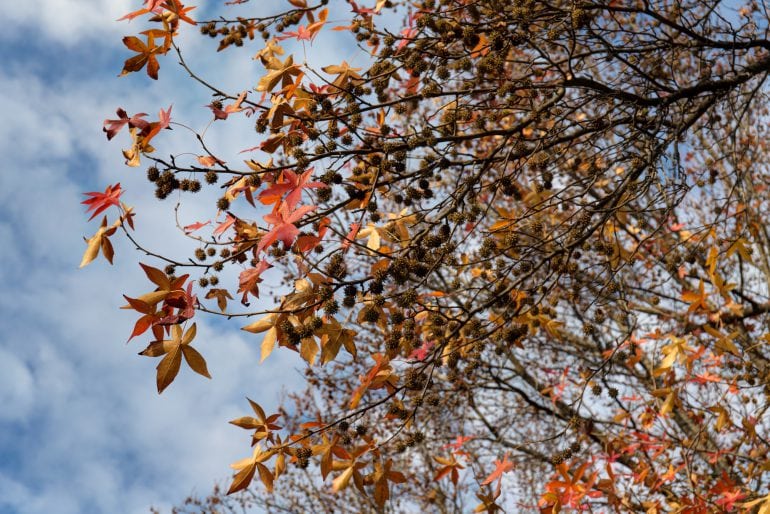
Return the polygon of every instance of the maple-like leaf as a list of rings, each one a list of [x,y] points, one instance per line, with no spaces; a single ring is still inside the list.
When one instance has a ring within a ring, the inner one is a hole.
[[[288,206],[284,203],[276,210],[262,218],[272,226],[271,230],[264,235],[260,240],[256,252],[260,252],[266,248],[270,247],[274,242],[279,241],[283,242],[285,248],[289,249],[300,230],[293,224],[298,221],[306,214],[315,210],[317,207],[313,205],[300,207],[295,210],[291,211]]]
[[[216,227],[213,232],[214,237],[222,234],[235,224],[237,218],[233,216],[229,213],[227,213],[225,220]]]
[[[350,230],[341,243],[341,248],[346,252],[352,243],[356,238],[361,226],[360,223],[355,222],[350,224]]]
[[[682,293],[682,299],[690,304],[687,313],[693,313],[700,309],[708,311],[709,307],[707,301],[708,296],[705,289],[703,280],[700,280],[698,292],[686,291]]]
[[[241,105],[246,98],[247,92],[243,91],[233,103],[223,107],[223,108],[214,103],[207,105],[211,110],[215,117],[215,120],[226,120],[230,114],[231,114],[243,111],[244,109]]]
[[[332,65],[322,68],[324,72],[334,75],[337,75],[332,83],[335,86],[340,89],[345,89],[350,84],[357,85],[363,82],[363,78],[357,72],[361,70],[361,68],[352,68],[346,61],[342,61],[342,63],[338,65]]]
[[[178,20],[182,20],[191,25],[195,25],[198,23],[192,19],[188,15],[189,12],[195,9],[195,6],[186,7],[178,0],[165,0],[163,7],[171,14],[170,21],[175,22]]]
[[[229,495],[247,488],[251,482],[256,472],[259,471],[260,477],[268,491],[272,491],[274,477],[267,467],[262,463],[267,460],[273,455],[274,451],[270,450],[266,451],[262,450],[261,445],[255,445],[252,456],[241,460],[231,464],[231,468],[235,469],[237,472],[227,493]]]
[[[103,124],[103,132],[105,132],[108,140],[111,140],[126,124],[131,128],[136,127],[143,131],[147,129],[149,125],[148,121],[141,119],[148,115],[145,113],[137,113],[130,117],[129,117],[124,109],[118,108],[116,112],[118,116],[118,119],[106,119]]]
[[[114,234],[121,222],[120,218],[114,224],[108,227],[106,215],[100,227],[92,237],[86,240],[87,248],[83,256],[79,267],[82,268],[94,260],[97,256],[100,249],[105,258],[112,264],[114,252],[109,236]]]
[[[211,220],[209,220],[205,222],[196,222],[192,224],[184,226],[183,229],[186,234],[189,234],[198,230],[206,226],[211,224]]]
[[[319,14],[319,18],[318,21],[313,21],[306,26],[300,26],[297,31],[284,32],[282,35],[275,38],[279,41],[290,38],[295,38],[299,41],[313,41],[325,23],[328,15],[328,8],[324,8]],[[312,17],[312,12],[308,11],[308,15]]]
[[[87,213],[93,210],[92,214],[89,221],[111,206],[121,207],[119,199],[123,192],[120,183],[116,183],[115,185],[109,185],[103,193],[99,192],[91,192],[83,193],[91,198],[89,198],[81,202],[83,204],[88,205]]]
[[[163,48],[156,45],[153,36],[148,34],[146,44],[134,36],[127,36],[123,38],[124,45],[131,50],[139,54],[126,60],[122,71],[120,75],[123,76],[129,73],[138,71],[147,65],[147,75],[156,80],[158,79],[159,64],[157,60],[156,54],[165,52]]]
[[[162,14],[162,9],[161,5],[166,1],[164,0],[146,0],[144,8],[134,11],[125,15],[117,20],[115,21],[129,20],[129,21],[143,14],[151,13],[158,14]]]
[[[210,155],[206,156],[197,156],[197,160],[202,166],[210,168],[217,164],[221,165],[225,165],[225,162],[213,156]]]
[[[260,79],[256,91],[270,93],[276,85],[280,82],[282,87],[292,85],[294,81],[293,78],[301,73],[299,66],[294,64],[292,54],[282,63],[276,60],[274,63],[268,63],[270,71]]]
[[[165,112],[162,108],[159,111],[159,121],[151,123],[149,127],[142,132],[147,132],[143,139],[144,144],[148,144],[162,129],[170,129],[171,112],[172,106],[169,107]]]
[[[136,167],[140,165],[140,157],[142,153],[151,153],[155,150],[149,143],[147,139],[135,126],[129,129],[132,140],[132,144],[131,148],[123,150],[122,152],[126,160],[126,165],[132,167]]]
[[[435,343],[434,341],[426,341],[419,347],[412,351],[408,357],[410,360],[414,360],[421,361],[425,360],[429,354]]]
[[[279,414],[274,414],[267,416],[261,406],[252,400],[248,398],[247,399],[256,417],[250,416],[240,417],[230,421],[230,424],[249,430],[254,430],[252,437],[252,445],[264,439],[272,443],[276,440],[272,433],[283,428],[275,422],[282,416]]]
[[[172,340],[152,341],[149,346],[139,354],[151,357],[164,356],[157,366],[157,388],[159,394],[171,384],[179,372],[182,359],[183,357],[193,371],[206,377],[211,378],[204,359],[200,353],[189,345],[197,333],[195,322],[187,331],[183,333],[181,325],[173,325],[171,329]]]
[[[407,480],[403,473],[392,470],[393,459],[388,459],[384,464],[379,461],[375,462],[375,470],[371,477],[374,482],[374,497],[375,503],[382,508],[390,497],[390,482],[397,483],[403,483]]]
[[[558,472],[562,478],[547,483],[545,487],[546,491],[538,504],[543,505],[554,504],[560,506],[567,506],[573,509],[578,508],[584,497],[596,498],[604,495],[599,491],[591,490],[595,481],[597,476],[596,472],[591,473],[587,478],[583,477],[588,467],[587,463],[581,464],[570,476],[568,464],[563,462],[557,468]]]
[[[331,317],[317,332],[321,337],[321,363],[325,364],[335,359],[342,347],[346,348],[349,353],[355,357],[357,352],[354,339],[357,334],[355,330],[344,328],[335,318]]]
[[[242,327],[242,330],[253,333],[259,333],[266,332],[263,338],[261,349],[261,355],[260,362],[264,361],[270,354],[273,350],[279,334],[279,330],[278,326],[279,320],[286,318],[275,313],[271,313],[259,320],[246,326]]]
[[[221,312],[225,312],[227,305],[227,301],[228,299],[232,300],[233,298],[230,294],[228,290],[224,289],[214,288],[210,288],[205,297],[207,299],[217,298],[217,305]]]
[[[284,201],[289,209],[294,209],[301,199],[303,189],[325,188],[329,185],[316,181],[311,181],[313,169],[312,167],[302,173],[298,174],[291,170],[284,170],[281,174],[280,181],[260,193],[259,198],[263,204],[273,204],[281,200],[286,193]]]
[[[441,448],[447,449],[451,448],[455,452],[459,451],[465,443],[475,438],[475,436],[460,436],[458,435],[454,442],[446,444]]]
[[[514,468],[514,463],[508,460],[509,455],[505,454],[502,460],[494,460],[495,469],[481,483],[481,485],[488,485],[496,480],[501,479],[503,474],[512,471]]]
[[[239,286],[238,293],[243,293],[241,304],[248,305],[247,297],[250,294],[256,298],[260,297],[259,296],[258,284],[262,282],[261,274],[268,269],[272,267],[264,258],[256,266],[245,270],[239,274]]]
[[[188,319],[193,316],[194,312],[195,297],[191,294],[191,284],[189,284],[186,292],[182,288],[189,275],[185,274],[179,277],[168,277],[162,270],[140,263],[148,279],[158,287],[154,291],[142,295],[137,298],[130,298],[124,295],[128,303],[122,309],[133,309],[143,315],[136,323],[129,340],[152,327],[156,339],[161,339],[163,332],[163,327],[172,324]],[[178,308],[181,312],[175,316],[171,313]]]

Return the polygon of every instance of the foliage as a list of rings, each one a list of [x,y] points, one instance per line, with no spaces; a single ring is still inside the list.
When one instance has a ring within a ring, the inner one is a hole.
[[[188,150],[163,159],[149,143],[173,125],[169,109],[152,122],[118,109],[119,119],[104,122],[108,140],[126,126],[132,145],[123,152],[129,167],[149,159],[147,174],[158,198],[194,203],[193,192],[222,183],[210,220],[180,226],[180,234],[200,243],[192,258],[159,255],[136,241],[119,183],[85,201],[94,215],[117,208],[115,224],[105,219],[89,242],[82,264],[113,255],[110,239],[120,228],[140,249],[166,264],[165,270],[143,265],[152,289],[126,306],[140,314],[131,338],[151,332],[153,339],[142,355],[159,356],[158,391],[170,386],[184,358],[194,371],[209,377],[203,356],[191,347],[197,313],[224,316],[254,335],[264,361],[277,349],[297,352],[306,362],[307,390],[270,415],[250,399],[251,412],[230,422],[251,432],[252,455],[236,463],[228,494],[249,489],[245,501],[275,512],[495,511],[711,512],[770,509],[768,418],[770,240],[764,219],[770,205],[765,123],[770,52],[768,5],[694,1],[379,0],[362,6],[351,0],[289,0],[282,12],[266,12],[262,3],[225,7],[209,20],[197,20],[179,0],[151,0],[125,17],[146,19],[151,27],[123,41],[132,52],[121,74],[141,71],[156,80],[172,49],[190,78],[212,94],[211,123],[249,115],[255,119],[255,144],[242,164],[207,144],[204,131],[193,132]],[[252,44],[263,75],[229,93],[187,65],[176,36],[195,24],[223,50]],[[355,64],[327,55],[305,63],[306,50],[323,42],[359,47]],[[204,503],[214,512],[228,504],[218,491]],[[271,267],[284,276],[282,285],[271,284],[263,275]],[[219,284],[219,272],[237,271],[238,283]]]

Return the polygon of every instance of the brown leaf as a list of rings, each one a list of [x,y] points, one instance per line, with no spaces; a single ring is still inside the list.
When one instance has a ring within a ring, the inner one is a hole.
[[[318,344],[313,337],[306,338],[302,339],[300,347],[300,354],[303,359],[310,365],[314,364],[316,357],[319,352],[319,348]]]
[[[272,492],[273,488],[273,483],[274,479],[273,475],[267,467],[261,463],[257,463],[257,468],[259,472],[260,478],[266,488],[268,492]]]
[[[160,393],[173,382],[180,369],[182,354],[178,345],[171,351],[169,351],[157,366],[157,388],[159,393]]]
[[[253,479],[256,470],[257,462],[252,462],[251,464],[245,467],[234,476],[233,481],[227,493],[229,495],[247,488]]]
[[[184,345],[182,348],[183,355],[187,363],[193,371],[210,379],[211,377],[207,369],[205,360],[197,350],[188,345]]]

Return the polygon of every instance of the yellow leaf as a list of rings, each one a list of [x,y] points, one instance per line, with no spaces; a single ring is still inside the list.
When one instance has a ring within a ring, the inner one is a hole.
[[[354,468],[355,467],[351,466],[346,468],[344,472],[339,476],[333,480],[332,487],[334,492],[337,492],[345,488],[348,484],[352,476],[353,476]]]
[[[747,509],[750,509],[757,506],[757,505],[761,504],[760,508],[757,512],[757,514],[770,514],[770,493],[767,496],[748,502],[742,504],[741,506]]]
[[[273,328],[278,316],[277,314],[269,314],[257,321],[242,328],[242,330],[253,333],[260,333],[265,331],[271,328]]]
[[[368,237],[367,248],[375,251],[379,249],[381,244],[381,238],[379,233],[379,229],[373,224],[369,223],[366,228],[360,230],[356,236],[356,240],[357,239]]]
[[[256,91],[263,92],[270,92],[280,81],[283,88],[294,83],[292,77],[301,73],[299,66],[293,63],[293,56],[291,55],[282,63],[276,60],[273,62],[268,62],[267,65],[272,71],[260,79]]]
[[[750,244],[745,238],[741,237],[735,241],[731,244],[727,251],[727,256],[730,257],[736,252],[746,261],[750,263],[752,262]]]
[[[313,337],[308,337],[303,339],[302,340],[300,346],[300,356],[310,365],[314,364],[316,357],[319,352],[319,348],[318,344]]]
[[[277,339],[277,330],[275,327],[271,327],[265,334],[261,346],[261,352],[260,363],[264,361],[270,354],[273,350]]]
[[[676,403],[676,399],[677,399],[675,391],[672,390],[667,396],[660,410],[660,416],[666,416],[671,413]]]
[[[157,385],[158,393],[162,393],[163,390],[171,384],[178,373],[179,372],[182,358],[182,353],[178,344],[174,349],[168,352],[160,362],[157,367]]]
[[[718,258],[718,249],[716,246],[712,246],[709,251],[706,261],[706,265],[708,266],[708,272],[710,276],[714,276],[713,275],[716,269]]]
[[[119,222],[109,227],[107,225],[107,219],[105,215],[102,221],[101,225],[94,236],[86,240],[88,245],[82,259],[79,267],[82,268],[94,260],[98,255],[100,249],[109,262],[112,263],[113,251],[112,246],[107,238],[115,233]]]
[[[715,328],[709,325],[705,325],[704,329],[709,334],[716,339],[715,346],[717,356],[727,352],[728,352],[736,356],[740,356],[739,350],[733,342],[733,339],[740,334],[737,330],[728,335],[725,335]]]
[[[210,379],[211,377],[207,369],[206,361],[198,351],[189,345],[182,346],[182,353],[187,363],[193,371],[201,375]]]

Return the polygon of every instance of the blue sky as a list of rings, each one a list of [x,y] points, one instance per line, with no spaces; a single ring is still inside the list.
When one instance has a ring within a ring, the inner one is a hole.
[[[125,345],[135,317],[123,310],[121,293],[139,295],[149,287],[137,264],[139,257],[125,242],[117,241],[115,267],[100,259],[81,271],[77,267],[85,247],[82,238],[95,232],[96,222],[86,223],[81,194],[120,181],[126,191],[123,199],[136,208],[139,238],[153,248],[183,256],[193,247],[175,230],[172,213],[174,201],[156,202],[144,177],[144,168],[125,168],[119,148],[127,146],[125,133],[108,144],[101,130],[102,122],[120,107],[155,114],[173,102],[173,118],[202,129],[210,117],[208,93],[190,84],[170,56],[161,62],[161,80],[154,84],[143,73],[117,79],[123,61],[129,54],[121,45],[121,36],[142,30],[141,22],[114,22],[118,17],[142,5],[139,0],[43,0],[36,2],[3,2],[0,12],[4,27],[0,34],[0,111],[5,116],[0,130],[0,302],[0,513],[146,513],[150,505],[168,508],[193,490],[204,495],[215,482],[229,478],[228,464],[248,454],[248,434],[226,422],[249,411],[244,395],[274,407],[282,389],[299,385],[301,365],[293,355],[277,351],[263,365],[258,364],[259,337],[239,331],[237,325],[199,318],[196,346],[208,360],[211,382],[185,369],[161,397],[155,391],[155,360],[138,356],[148,338]],[[189,63],[201,70],[214,70],[222,85],[237,92],[257,82],[259,69],[249,58],[250,50],[217,54],[198,36],[188,41]],[[252,120],[243,119],[209,130],[209,141],[227,161],[242,158],[237,151],[254,145]],[[193,142],[179,129],[155,138],[167,153],[192,146]],[[183,223],[211,218],[213,203],[182,205]]]

